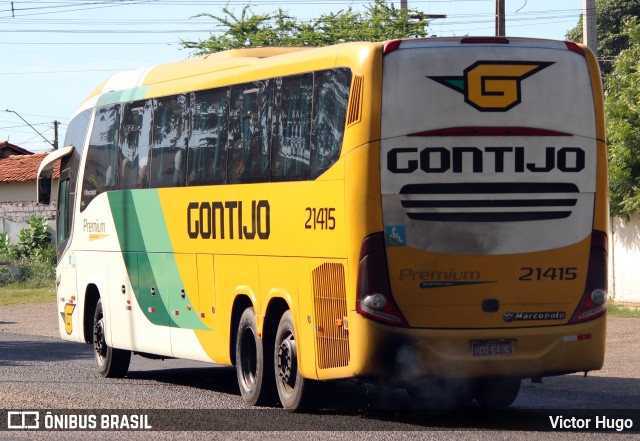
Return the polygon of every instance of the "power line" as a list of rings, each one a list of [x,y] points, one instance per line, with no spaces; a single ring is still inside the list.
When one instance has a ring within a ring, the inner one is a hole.
[[[10,129],[19,128],[28,127],[27,125],[23,124],[24,125],[10,126],[0,127],[0,130]],[[31,125],[34,126],[38,126],[49,125],[49,123],[35,123]]]
[[[129,67],[127,68],[120,68],[98,69],[62,70],[52,71],[31,71],[9,72],[0,72],[0,75],[12,75],[35,74],[41,74],[64,73],[76,73],[99,72],[117,72],[131,70],[136,69]]]
[[[10,42],[0,41],[0,44],[17,45],[180,45],[179,42],[114,42],[51,42]]]
[[[81,30],[58,30],[50,29],[52,30],[38,29],[0,29],[0,32],[5,33],[50,33],[73,34],[158,34],[181,33],[210,33],[213,29],[187,29],[165,30],[97,30],[93,29]]]

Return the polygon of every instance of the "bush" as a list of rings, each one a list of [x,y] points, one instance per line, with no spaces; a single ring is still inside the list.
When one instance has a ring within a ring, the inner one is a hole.
[[[47,229],[48,221],[44,218],[32,215],[29,221],[29,228],[22,229],[19,233],[19,243],[15,246],[10,244],[7,233],[0,233],[0,260],[4,263],[25,267],[25,271],[23,279],[19,281],[28,286],[37,287],[49,285],[55,281],[55,270],[56,256],[55,249],[51,244],[51,239]],[[15,278],[0,271],[0,285],[16,282]]]
[[[55,248],[51,246],[47,246],[40,249],[37,255],[21,259],[22,264],[26,269],[23,282],[26,286],[33,287],[40,287],[49,285],[55,282],[56,272],[55,266],[56,262],[56,255]]]
[[[24,258],[35,257],[42,253],[45,249],[49,247],[51,241],[50,236],[47,230],[48,222],[45,218],[32,215],[29,221],[30,228],[26,228],[19,231],[19,243],[17,246],[18,258]]]

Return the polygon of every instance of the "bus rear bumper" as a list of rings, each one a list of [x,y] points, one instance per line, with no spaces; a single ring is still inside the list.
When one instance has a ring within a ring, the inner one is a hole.
[[[595,370],[603,366],[606,328],[606,315],[583,324],[530,328],[449,330],[395,328],[377,324],[363,318],[358,325],[369,328],[367,341],[358,342],[358,348],[352,351],[351,368],[356,371],[356,376],[367,376],[384,377],[393,384],[411,383],[417,378],[425,376],[454,379],[504,376],[526,378]]]

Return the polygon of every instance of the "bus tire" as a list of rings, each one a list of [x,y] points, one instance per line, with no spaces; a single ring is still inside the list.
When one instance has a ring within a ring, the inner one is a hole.
[[[122,378],[127,374],[130,362],[131,355],[130,351],[113,348],[107,345],[105,334],[105,324],[102,303],[99,298],[95,310],[93,324],[93,345],[95,358],[100,375],[106,378]]]
[[[312,393],[311,389],[314,383],[313,381],[303,378],[298,368],[297,347],[293,319],[291,312],[287,309],[281,317],[277,330],[275,339],[274,362],[275,377],[278,395],[281,403],[284,408],[290,411],[295,411],[305,409],[310,400]]]
[[[509,407],[516,399],[520,390],[521,378],[508,378],[488,378],[479,380],[476,386],[475,395],[475,400],[481,408],[490,409],[503,409]]]
[[[274,377],[270,363],[265,363],[266,358],[270,361],[271,357],[265,358],[265,351],[262,338],[258,338],[254,309],[250,307],[244,310],[239,322],[236,340],[236,371],[239,387],[243,401],[248,405],[272,405],[275,393]]]

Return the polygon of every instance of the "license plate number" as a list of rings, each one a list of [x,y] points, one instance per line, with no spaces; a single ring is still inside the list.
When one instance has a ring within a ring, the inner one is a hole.
[[[472,341],[472,353],[474,357],[491,356],[509,356],[513,354],[513,340],[492,340],[488,341]]]

